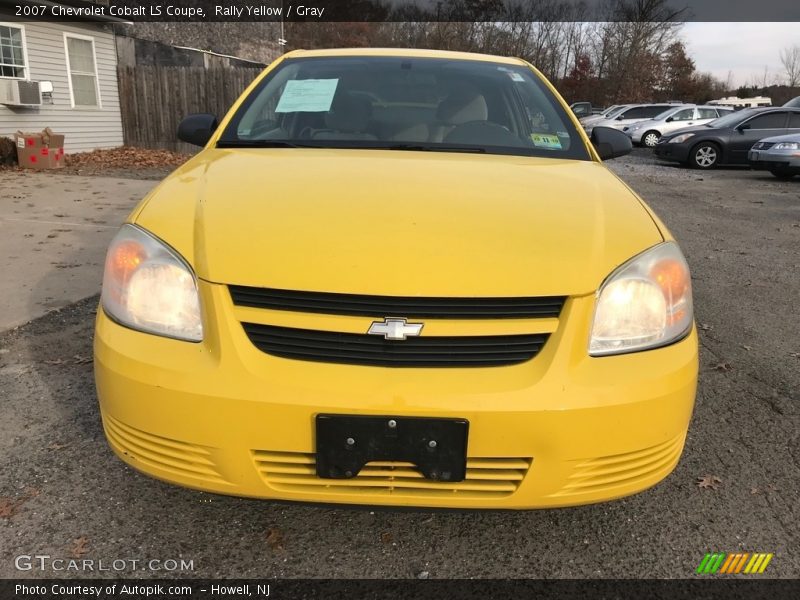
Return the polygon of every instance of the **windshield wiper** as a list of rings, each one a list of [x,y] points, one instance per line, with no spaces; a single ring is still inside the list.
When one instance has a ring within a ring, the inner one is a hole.
[[[282,140],[220,140],[216,143],[218,148],[301,148],[318,147],[316,146],[304,145]]]
[[[439,152],[454,152],[477,153],[486,153],[486,149],[478,147],[462,147],[440,146],[434,146],[415,144],[396,144],[386,147],[376,147],[373,149],[386,150],[426,151]]]

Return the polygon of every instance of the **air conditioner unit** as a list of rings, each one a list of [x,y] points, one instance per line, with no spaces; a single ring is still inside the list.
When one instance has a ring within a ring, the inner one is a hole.
[[[0,103],[7,106],[26,107],[34,107],[42,105],[42,96],[39,82],[16,80],[0,80]]]

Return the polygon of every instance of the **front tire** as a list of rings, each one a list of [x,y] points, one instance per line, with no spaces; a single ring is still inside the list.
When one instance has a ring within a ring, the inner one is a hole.
[[[794,177],[795,173],[787,169],[774,169],[769,171],[773,174],[772,175],[781,180],[789,180]]]
[[[650,148],[654,148],[657,144],[660,139],[661,135],[656,131],[652,130],[647,132],[643,135],[641,139],[644,146]]]
[[[706,170],[714,168],[719,164],[721,153],[720,147],[711,142],[701,142],[692,149],[690,156],[690,164],[695,168]]]

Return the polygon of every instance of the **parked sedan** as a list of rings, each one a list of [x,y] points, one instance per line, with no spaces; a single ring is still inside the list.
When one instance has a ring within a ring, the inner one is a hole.
[[[800,175],[800,134],[789,135],[766,138],[756,143],[749,152],[748,159],[752,168],[757,169],[769,170],[775,176],[782,179],[790,179],[796,175]]]
[[[707,169],[722,165],[748,165],[748,153],[755,143],[767,137],[800,133],[800,108],[770,107],[764,108],[746,109],[730,114],[704,125],[681,129],[663,137],[655,147],[655,155],[663,160],[672,161],[702,169]]]
[[[706,124],[726,114],[732,112],[733,108],[689,105],[679,105],[663,112],[652,119],[638,122],[623,128],[623,132],[629,136],[635,144],[639,144],[651,148],[655,147],[661,137],[666,134],[689,126]]]
[[[593,128],[598,126],[609,127],[622,131],[624,127],[640,121],[652,119],[676,105],[672,104],[663,103],[661,104],[642,104],[630,105],[622,111],[608,117],[608,118],[589,124],[583,123],[585,131],[590,134]]]

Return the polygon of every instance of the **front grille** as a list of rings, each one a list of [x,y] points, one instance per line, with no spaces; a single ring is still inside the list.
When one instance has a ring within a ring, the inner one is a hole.
[[[575,469],[564,487],[552,496],[560,496],[599,492],[610,493],[620,486],[630,485],[650,478],[673,466],[680,457],[685,437],[681,435],[659,445],[633,452],[585,460],[575,464]]]
[[[300,329],[249,323],[243,323],[244,330],[253,344],[263,352],[285,358],[321,362],[396,367],[468,367],[512,365],[532,359],[540,350],[550,334],[533,334],[490,336],[451,336],[411,337],[404,340],[387,340],[381,337],[371,335]]]
[[[190,478],[211,483],[227,483],[216,467],[210,449],[181,441],[166,438],[142,431],[121,422],[107,414],[103,414],[103,424],[108,441],[117,451],[135,461],[161,470],[174,475]]]
[[[256,450],[252,453],[255,466],[263,481],[272,488],[280,491],[313,493],[346,494],[361,496],[379,494],[474,498],[507,496],[514,493],[525,477],[531,464],[531,458],[468,458],[466,478],[459,482],[444,482],[428,480],[419,473],[411,463],[386,461],[369,462],[353,479],[325,479],[317,477],[314,453],[280,452]]]
[[[234,305],[286,311],[375,317],[398,316],[409,318],[473,319],[529,318],[558,317],[565,301],[565,296],[537,297],[482,297],[428,298],[422,297],[382,296],[296,291],[240,286],[229,286]]]

